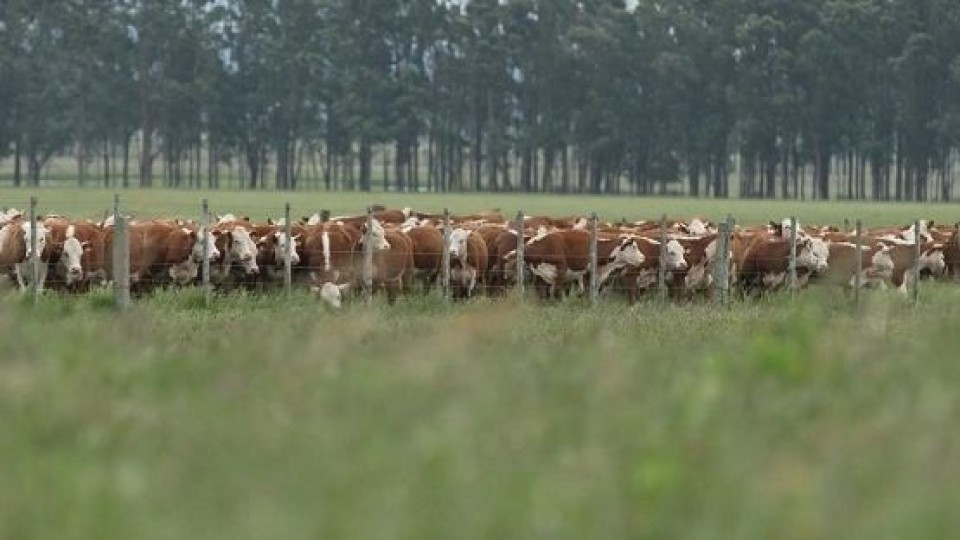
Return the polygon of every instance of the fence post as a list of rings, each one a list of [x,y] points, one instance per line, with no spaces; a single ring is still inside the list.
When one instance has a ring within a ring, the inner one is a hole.
[[[845,234],[849,234],[850,228],[850,221],[848,218],[844,218],[843,223],[843,233]]]
[[[659,249],[658,272],[657,280],[658,292],[658,297],[661,302],[666,302],[668,291],[666,281],[666,258],[667,250],[666,215],[663,214],[660,221],[659,228]]]
[[[520,209],[517,214],[517,220],[516,224],[517,234],[516,263],[516,285],[518,297],[522,300],[525,294],[524,285],[524,266],[525,268],[524,255],[525,247],[524,234],[525,228],[524,223],[524,213]]]
[[[729,262],[728,258],[729,250],[729,238],[731,225],[730,223],[731,219],[729,216],[725,221],[720,223],[719,228],[718,235],[715,241],[715,250],[714,265],[712,269],[713,289],[714,302],[721,305],[726,305],[726,290],[729,285],[728,271],[729,267]]]
[[[368,206],[366,210],[366,230],[363,240],[363,258],[362,275],[365,299],[368,304],[372,301],[373,283],[373,261],[374,247],[372,241],[373,215],[372,207]]]
[[[29,202],[28,217],[32,233],[30,236],[30,243],[31,257],[29,261],[29,271],[31,283],[31,293],[33,302],[38,303],[40,294],[39,284],[40,268],[40,255],[37,250],[38,236],[43,233],[43,226],[38,226],[37,217],[37,200],[36,196],[31,196]]]
[[[118,217],[120,205],[120,199],[119,194],[114,194],[113,209],[113,215],[115,220],[117,215]]]
[[[855,307],[859,307],[860,303],[860,291],[862,284],[863,261],[862,228],[862,222],[859,218],[856,222],[855,240],[856,252],[856,273],[854,277],[854,303]]]
[[[796,257],[797,239],[797,218],[792,216],[789,219],[791,224],[790,239],[790,247],[788,267],[788,284],[791,291],[791,295],[795,296],[797,285],[797,261]]]
[[[590,216],[589,229],[589,258],[588,262],[589,274],[589,301],[591,306],[594,307],[598,304],[599,288],[600,280],[598,258],[598,240],[597,236],[598,232],[598,220],[597,215],[594,211]]]
[[[731,277],[729,274],[732,256],[730,246],[730,240],[735,228],[735,219],[729,215],[727,217],[727,233],[725,241],[724,260],[726,261],[723,270],[724,281],[723,282],[723,301],[724,305],[728,305],[730,300],[730,295]]]
[[[291,266],[292,258],[292,254],[294,247],[294,240],[292,236],[291,214],[290,203],[286,202],[284,209],[284,230],[286,237],[286,247],[283,254],[284,260],[284,288],[286,296],[289,299],[292,295],[292,270]]]
[[[451,267],[450,250],[451,240],[450,215],[449,210],[445,207],[443,217],[443,239],[442,241],[443,251],[441,255],[441,295],[444,301],[449,301],[451,297]]]
[[[201,286],[203,291],[205,307],[210,307],[212,298],[212,289],[210,283],[210,257],[211,247],[209,244],[209,238],[208,229],[210,225],[210,215],[208,201],[205,197],[201,202],[201,220],[199,230],[201,237],[202,254],[201,269]]]
[[[914,280],[913,297],[914,304],[917,305],[919,301],[920,275],[922,239],[920,233],[920,220],[914,220],[914,238],[915,242],[913,276]]]
[[[127,310],[130,306],[130,274],[129,239],[128,223],[126,219],[118,214],[119,204],[115,199],[115,208],[112,243],[112,270],[115,306],[119,310]]]

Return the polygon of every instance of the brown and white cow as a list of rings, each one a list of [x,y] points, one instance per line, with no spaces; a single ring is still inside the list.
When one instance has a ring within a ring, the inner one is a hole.
[[[882,243],[864,239],[859,256],[861,269],[860,280],[860,287],[883,287],[885,282],[891,279],[895,266],[891,253],[893,248]],[[856,287],[858,257],[855,243],[845,242],[831,242],[828,247],[829,251],[829,268],[818,277],[818,281],[831,285],[845,287]]]
[[[416,279],[422,283],[424,292],[429,290],[436,282],[442,266],[444,241],[442,232],[437,228],[430,226],[418,226],[401,228],[411,240],[413,249],[414,271]]]
[[[47,270],[47,240],[49,236],[49,230],[45,228],[41,222],[32,223],[19,217],[15,217],[0,228],[0,271],[7,273],[13,270],[18,286],[24,291],[31,275],[30,266],[33,252],[31,246],[35,239],[37,253],[41,262],[38,269],[38,287],[41,292],[44,286]]]
[[[637,302],[638,292],[645,291],[657,282],[659,273],[661,241],[646,237],[638,237],[638,245],[644,257],[643,264],[628,269],[624,272],[622,281],[628,300],[631,304]],[[675,272],[687,272],[688,264],[685,257],[686,251],[682,244],[676,239],[668,239],[664,248],[666,277],[668,283],[673,281]]]
[[[223,286],[229,283],[253,280],[260,272],[258,261],[258,247],[255,239],[251,232],[254,226],[247,220],[231,220],[224,217],[210,230],[213,237],[216,254],[212,259],[211,270],[211,282],[217,285]]]
[[[450,255],[450,282],[454,298],[469,298],[475,294],[478,284],[483,281],[488,261],[486,243],[478,232],[456,227],[450,233],[449,251]]]
[[[102,283],[106,279],[104,255],[104,244],[103,231],[93,223],[85,221],[72,221],[58,217],[49,217],[43,222],[50,232],[50,246],[49,260],[53,268],[55,281],[72,291],[86,290],[91,283],[96,282]]]
[[[528,241],[524,249],[524,261],[526,266],[534,276],[535,287],[542,298],[560,296],[568,283],[576,284],[580,292],[585,291],[584,278],[589,270],[589,232],[577,229],[568,229],[535,236]],[[640,266],[645,261],[638,239],[633,237],[599,239],[597,240],[598,282],[601,285],[625,268]],[[514,250],[511,259],[517,257]]]
[[[372,245],[372,268],[369,269],[373,290],[385,289],[389,304],[395,303],[397,296],[413,278],[414,267],[412,242],[405,234],[398,230],[385,230],[378,220],[373,219],[373,225],[368,234],[366,223],[361,230],[361,236],[354,249],[355,275],[363,280],[365,263],[364,246],[368,240]]]
[[[310,228],[307,232],[303,244],[303,257],[302,264],[308,269],[311,283],[320,284],[328,282],[336,284],[350,283],[353,278],[355,247],[361,238],[360,231],[351,226],[335,222],[327,222]]]
[[[790,241],[781,235],[769,234],[757,234],[752,237],[742,252],[734,249],[736,275],[732,276],[745,293],[779,289],[786,286],[789,273]],[[824,240],[806,235],[797,238],[796,249],[796,267],[798,279],[798,286],[803,286],[812,274],[825,272],[829,266],[829,246]]]
[[[171,282],[178,285],[188,285],[198,277],[203,258],[203,250],[199,232],[194,229],[179,226],[176,222],[165,220],[150,220],[130,223],[128,227],[129,264],[131,289],[137,292],[144,292],[150,290],[163,283]],[[105,260],[111,260],[115,248],[114,241],[115,229],[109,226],[105,231]],[[209,245],[209,259],[220,256],[210,232],[206,232]],[[108,278],[112,280],[116,278],[113,274],[112,265],[106,265]]]

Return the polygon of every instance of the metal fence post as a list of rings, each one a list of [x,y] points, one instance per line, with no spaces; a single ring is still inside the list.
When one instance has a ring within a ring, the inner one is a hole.
[[[118,310],[124,310],[130,307],[131,302],[130,295],[130,271],[129,238],[128,224],[126,218],[120,216],[118,211],[119,205],[116,200],[112,241],[112,270],[115,305]]]
[[[449,210],[445,208],[443,216],[443,239],[442,241],[443,251],[441,255],[441,294],[444,301],[448,301],[451,297],[451,260],[450,256],[451,236],[451,227]]]
[[[845,234],[849,234],[850,228],[850,221],[848,218],[844,218],[843,223],[843,233]]]
[[[723,269],[723,282],[722,286],[723,294],[723,304],[728,306],[730,298],[731,277],[729,271],[732,262],[731,259],[732,255],[730,247],[730,243],[731,237],[735,229],[735,219],[728,215],[726,220],[727,226],[727,232],[725,242],[725,247],[723,255],[725,263]]]
[[[284,210],[284,229],[287,241],[283,255],[284,259],[284,289],[288,300],[292,295],[292,270],[291,266],[292,260],[292,255],[294,247],[294,240],[292,236],[291,213],[290,203],[286,202]]]
[[[797,260],[796,256],[797,242],[797,218],[792,216],[789,218],[791,226],[790,237],[790,247],[788,267],[788,283],[792,295],[795,296],[797,285]]]
[[[208,231],[210,223],[210,216],[208,200],[204,198],[201,202],[201,220],[199,230],[201,237],[202,256],[201,265],[201,285],[203,293],[205,307],[210,307],[212,299],[212,289],[210,285],[210,259],[211,247],[209,244],[209,236]]]
[[[524,270],[525,266],[524,257],[525,244],[524,237],[525,228],[524,213],[520,209],[517,214],[517,220],[516,224],[517,232],[516,265],[516,282],[517,294],[520,299],[523,299],[525,293],[524,286]]]
[[[914,280],[913,289],[913,301],[916,306],[919,302],[920,275],[921,261],[921,249],[920,220],[914,220],[914,240],[915,242],[913,276]]]
[[[862,222],[859,218],[855,223],[856,230],[855,232],[856,236],[855,240],[856,252],[856,273],[854,277],[854,303],[855,307],[859,307],[860,301],[860,291],[862,284],[863,262],[863,252],[862,229]]]
[[[39,284],[40,268],[40,255],[37,249],[38,237],[43,231],[43,226],[38,226],[37,205],[37,200],[36,196],[31,196],[29,202],[28,217],[32,233],[30,236],[30,243],[31,257],[29,261],[29,269],[31,284],[31,293],[33,302],[38,303],[40,294]]]
[[[373,261],[374,247],[372,241],[373,215],[372,207],[368,206],[366,210],[366,231],[363,238],[363,256],[362,275],[365,299],[368,304],[372,301],[373,283]]]
[[[660,243],[659,248],[658,273],[657,278],[658,294],[660,302],[666,302],[668,291],[666,281],[667,231],[666,233],[666,215],[664,214],[661,218],[659,226],[659,239]]]
[[[595,212],[590,215],[589,230],[589,258],[588,262],[589,274],[589,299],[590,305],[595,307],[598,303],[600,277],[599,273],[598,254],[598,220],[597,215]]]
[[[114,194],[113,209],[113,215],[115,220],[117,218],[116,217],[119,213],[120,203],[120,199],[119,194]]]

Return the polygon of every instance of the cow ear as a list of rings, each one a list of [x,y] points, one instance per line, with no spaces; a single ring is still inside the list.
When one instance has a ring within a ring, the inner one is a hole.
[[[271,225],[275,225],[275,223],[272,218],[270,218],[268,217],[266,221],[267,224],[273,226]]]

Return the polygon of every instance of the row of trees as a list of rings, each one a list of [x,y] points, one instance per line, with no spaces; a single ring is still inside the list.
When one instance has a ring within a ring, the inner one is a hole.
[[[166,184],[219,186],[222,162],[244,167],[249,187],[297,188],[305,159],[319,161],[324,187],[370,190],[375,174],[395,189],[666,193],[679,191],[695,196],[858,198],[922,200],[951,197],[954,151],[960,138],[960,3],[955,0],[516,0],[98,0],[6,0],[0,4],[0,158],[13,157],[15,184],[37,182],[47,160],[65,151],[75,157],[79,183],[86,181],[91,162],[102,159],[103,182],[151,187],[160,160]],[[390,155],[382,171],[375,169],[374,150]],[[739,174],[729,174],[735,159]]]

